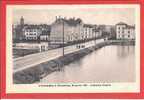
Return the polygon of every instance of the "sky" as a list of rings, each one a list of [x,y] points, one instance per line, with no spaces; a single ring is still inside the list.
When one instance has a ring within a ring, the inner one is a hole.
[[[71,6],[45,6],[44,8],[40,6],[36,7],[29,7],[31,6],[25,7],[18,7],[12,11],[13,17],[13,22],[14,24],[18,24],[20,21],[21,16],[23,16],[25,21],[25,24],[50,24],[54,22],[56,18],[56,16],[65,17],[68,19],[69,18],[73,18],[73,17],[77,18],[81,18],[82,19],[84,23],[89,24],[95,24],[100,25],[98,24],[114,25],[118,23],[119,22],[124,22],[131,25],[134,24],[135,24],[135,9],[131,7],[132,8],[122,8],[124,7],[118,8],[108,7],[108,8],[92,6],[92,7],[90,6],[86,7],[88,6],[83,7],[79,6],[75,6],[69,5]]]

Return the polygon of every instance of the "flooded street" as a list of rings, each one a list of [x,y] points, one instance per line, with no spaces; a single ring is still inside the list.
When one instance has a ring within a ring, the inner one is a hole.
[[[44,78],[40,80],[40,83],[47,83],[56,82],[54,83],[63,82],[104,82],[134,82],[135,80],[135,50],[134,52],[135,47],[133,46],[126,46],[114,45],[110,45],[112,46],[108,46],[102,47],[102,48],[95,51],[79,60],[68,65],[64,67],[59,71],[54,72],[50,74]]]

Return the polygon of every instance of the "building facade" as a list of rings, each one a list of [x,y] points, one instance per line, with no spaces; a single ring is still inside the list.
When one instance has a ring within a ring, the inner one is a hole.
[[[83,38],[85,39],[89,39],[94,37],[94,29],[93,25],[89,24],[84,24],[83,27]]]
[[[64,39],[65,44],[66,43],[72,41],[80,40],[82,38],[81,36],[83,29],[83,24],[82,20],[78,18],[79,19],[72,18],[68,19],[60,17],[56,17],[56,19],[54,23],[53,22],[51,26],[51,30],[50,41],[53,43],[60,43],[60,45],[63,41],[63,37]],[[64,37],[63,36],[64,34]]]
[[[39,35],[42,34],[42,30],[36,25],[29,25],[23,29],[24,33],[25,40],[39,40],[37,39],[41,36]]]
[[[20,23],[17,25],[12,25],[13,40],[33,40],[37,41],[35,40],[49,41],[50,33],[51,28],[50,25],[44,24],[34,25],[36,24],[26,24],[24,23],[24,19],[22,16],[20,19]]]
[[[43,30],[41,35],[40,33],[40,40],[43,41],[49,41],[50,39],[50,31],[44,30]]]
[[[121,23],[116,24],[116,39],[126,39],[130,40],[135,39],[135,26],[129,25],[125,24],[127,23],[119,22]]]
[[[102,36],[102,30],[96,25],[88,24],[84,24],[82,20],[79,18],[75,18],[75,17],[67,19],[66,17],[56,16],[56,20],[50,25],[44,24],[35,25],[33,24],[24,24],[24,19],[25,18],[21,17],[20,22],[21,23],[17,25],[15,29],[13,25],[13,32],[15,36],[19,38],[19,40],[33,40],[48,41],[52,43],[64,44],[63,43],[63,39],[64,41],[64,43],[72,42],[81,40],[85,40],[94,39]]]
[[[23,32],[24,24],[24,20],[23,15],[20,19],[20,20],[19,24],[13,24],[12,27],[13,40],[15,41],[19,40],[18,41],[23,39],[24,37]]]
[[[63,34],[64,36],[64,41],[65,43],[74,41],[83,40],[91,39],[100,37],[102,35],[102,31],[101,33],[100,29],[98,29],[96,25],[88,24],[84,24],[82,20],[79,18],[75,19],[77,18],[70,18],[68,19],[60,17],[56,17],[56,19],[54,23],[53,22],[51,26],[50,41],[53,43],[63,43]]]
[[[88,39],[93,39],[98,38],[102,36],[102,32],[98,26],[97,25],[85,24],[83,26],[83,36],[85,40]]]

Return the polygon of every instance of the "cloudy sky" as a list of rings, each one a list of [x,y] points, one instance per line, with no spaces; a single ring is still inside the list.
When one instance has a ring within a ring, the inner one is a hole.
[[[82,19],[84,23],[93,24],[101,24],[114,25],[119,22],[121,21],[126,23],[129,24],[135,24],[135,9],[131,7],[128,8],[124,7],[116,7],[116,8],[112,6],[113,7],[106,7],[88,6],[80,6],[76,5],[60,6],[56,5],[58,6],[32,6],[14,7],[17,9],[13,9],[12,13],[13,15],[13,22],[14,24],[18,24],[21,17],[22,16],[24,17],[25,21],[25,23],[30,24],[50,24],[55,21],[56,16],[59,16],[69,18],[71,17],[80,18]]]

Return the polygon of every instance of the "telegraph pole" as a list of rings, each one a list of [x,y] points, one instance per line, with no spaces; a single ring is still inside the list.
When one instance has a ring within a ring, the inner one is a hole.
[[[96,35],[98,31],[98,28],[95,26],[94,30],[95,34],[95,47],[96,45],[96,40],[97,36]]]
[[[63,26],[62,24],[63,28],[62,31],[63,29],[63,40],[62,38],[63,42],[63,57],[64,55],[64,19],[63,22]]]
[[[96,29],[95,31],[95,47],[96,45]]]

